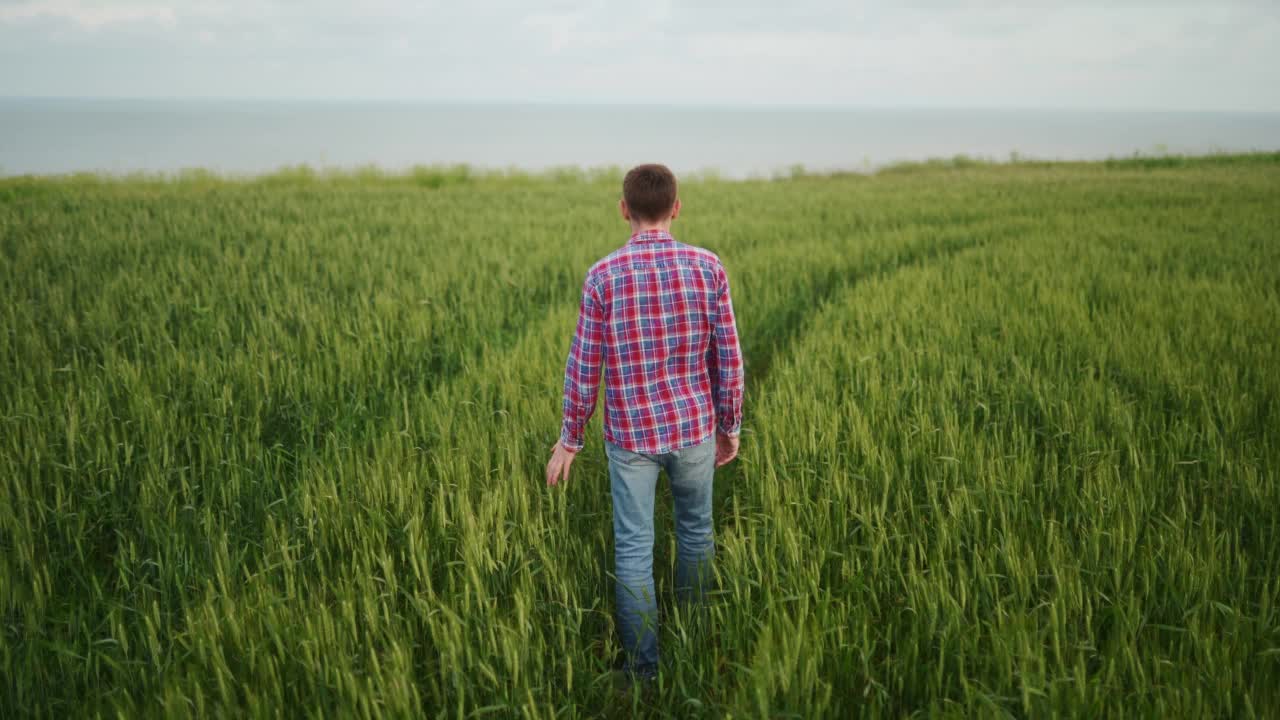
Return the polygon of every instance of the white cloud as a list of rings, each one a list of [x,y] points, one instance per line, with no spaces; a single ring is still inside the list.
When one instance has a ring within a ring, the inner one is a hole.
[[[1076,3],[916,0],[907,4],[810,0],[661,0],[652,2],[477,0],[469,2],[390,0],[119,0],[0,0],[0,95],[159,95],[642,102],[653,92],[664,102],[1205,108],[1280,110],[1280,1],[1240,0],[1204,3],[1187,0],[1080,0]]]
[[[27,0],[10,5],[0,6],[0,23],[16,23],[22,21],[49,18],[68,21],[83,29],[96,30],[113,25],[147,23],[171,26],[175,23],[176,17],[173,7],[163,4],[131,2],[91,2],[87,0]]]

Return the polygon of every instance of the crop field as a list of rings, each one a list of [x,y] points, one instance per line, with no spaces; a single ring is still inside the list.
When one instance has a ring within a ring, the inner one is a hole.
[[[728,269],[748,373],[741,458],[716,474],[717,589],[700,614],[671,603],[674,556],[669,489],[660,483],[657,554],[664,669],[658,686],[623,698],[616,692],[611,510],[598,415],[567,486],[546,488],[542,471],[558,433],[563,371],[585,270],[629,234],[616,212],[620,173],[559,171],[533,176],[425,168],[401,175],[290,170],[263,177],[7,178],[0,189],[0,716],[614,717],[1103,716],[1277,718],[1280,702],[1280,154],[995,165],[953,161],[894,167],[876,174],[725,181],[710,176],[684,179],[676,238],[717,251]]]

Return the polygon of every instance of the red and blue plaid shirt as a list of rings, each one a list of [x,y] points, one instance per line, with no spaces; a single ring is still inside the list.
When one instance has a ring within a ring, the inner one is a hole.
[[[585,278],[577,327],[568,358],[565,376],[561,443],[572,451],[583,447],[584,430],[596,406],[601,365],[605,365],[604,439],[633,452],[657,455],[702,443],[717,429],[729,435],[738,435],[742,414],[744,372],[727,276],[719,259],[713,252],[678,242],[667,231],[651,230],[634,234],[627,244],[593,265]]]

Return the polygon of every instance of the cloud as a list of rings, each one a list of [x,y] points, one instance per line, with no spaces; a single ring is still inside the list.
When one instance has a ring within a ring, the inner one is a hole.
[[[90,2],[86,0],[29,0],[10,5],[0,6],[0,23],[15,23],[46,18],[67,21],[82,29],[97,30],[113,25],[150,23],[171,27],[177,19],[173,6],[161,4],[130,2]]]
[[[467,2],[391,0],[121,0],[0,0],[0,95],[155,95],[610,102],[637,102],[654,92],[662,102],[1013,106],[1279,109],[1280,4],[1271,0],[1222,0],[1209,4],[1184,0],[1079,0],[1069,5],[1039,1],[913,0],[905,4],[808,0],[694,0],[653,2],[474,0]]]

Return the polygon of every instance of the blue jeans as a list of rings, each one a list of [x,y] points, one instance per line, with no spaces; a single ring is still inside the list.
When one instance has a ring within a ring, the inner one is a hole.
[[[656,487],[660,469],[665,469],[671,482],[678,553],[676,578],[677,594],[680,599],[702,601],[709,583],[711,563],[714,558],[712,499],[716,441],[714,436],[698,445],[659,455],[636,454],[606,441],[613,507],[617,612],[620,634],[627,657],[627,671],[642,677],[654,677],[658,668],[657,607],[653,577],[654,509]]]

